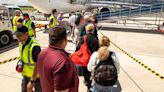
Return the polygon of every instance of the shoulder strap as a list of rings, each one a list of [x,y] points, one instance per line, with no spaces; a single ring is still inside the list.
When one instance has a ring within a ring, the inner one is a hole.
[[[109,59],[113,60],[111,61],[111,65],[114,65],[115,67],[114,62],[112,56],[113,52],[111,50],[108,57],[108,59]]]
[[[88,45],[87,44],[87,37],[88,36],[84,35],[84,44]]]
[[[114,64],[113,60],[111,56],[113,53],[111,50],[109,53],[108,59],[107,57],[107,60],[103,61],[99,61],[95,68],[95,69],[101,65],[101,64],[105,65],[103,64],[107,65],[105,64],[113,65],[114,65]],[[110,60],[112,59],[112,61],[110,63],[109,60]]]

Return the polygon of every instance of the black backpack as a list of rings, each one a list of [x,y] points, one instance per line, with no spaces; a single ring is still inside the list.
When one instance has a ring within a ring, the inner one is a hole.
[[[96,83],[100,84],[98,85],[107,86],[113,86],[116,82],[118,78],[117,71],[116,67],[115,66],[112,58],[111,57],[111,56],[113,52],[110,52],[108,57],[107,60],[103,61],[100,61],[96,67],[95,68],[94,72],[93,73],[93,77]]]

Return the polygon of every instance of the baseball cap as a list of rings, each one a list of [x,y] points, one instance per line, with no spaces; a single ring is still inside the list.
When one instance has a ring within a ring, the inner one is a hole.
[[[29,18],[29,14],[28,13],[24,13],[23,16],[28,16]]]
[[[22,35],[27,32],[28,32],[28,28],[25,26],[19,25],[18,24],[17,29],[14,33],[16,35]]]
[[[74,14],[78,15],[82,14],[78,11]]]
[[[90,16],[89,15],[85,15],[84,18],[86,20],[90,18]]]

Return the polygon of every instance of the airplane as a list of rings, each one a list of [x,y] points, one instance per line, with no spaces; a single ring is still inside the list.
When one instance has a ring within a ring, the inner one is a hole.
[[[69,12],[80,10],[84,10],[85,9],[84,2],[85,4],[86,0],[80,0],[82,1],[75,4],[74,2],[73,4],[73,0],[41,0],[43,1],[37,0],[28,0],[32,5],[32,6],[41,12],[45,14],[50,14],[52,10],[53,9],[57,9],[58,11]]]
[[[37,0],[28,0],[34,8],[35,8],[41,12],[45,14],[50,14],[52,9],[57,9],[58,11],[62,11],[68,13],[72,12],[72,11],[89,10],[93,9],[94,8],[98,8],[100,12],[109,11],[111,11],[111,7],[114,7],[111,5],[116,5],[120,7],[120,8],[124,6],[129,7],[134,6],[132,7],[136,6],[147,5],[145,2],[145,4],[135,3],[129,2],[132,1],[132,0],[126,0],[126,2],[122,2],[119,0],[111,0],[113,1],[109,0],[41,0],[43,1]],[[149,0],[142,0],[145,1],[151,1]],[[132,2],[136,1],[138,0],[133,0],[134,1]]]
[[[0,5],[15,5],[21,7],[32,7],[31,3],[30,3],[26,0],[0,0]]]

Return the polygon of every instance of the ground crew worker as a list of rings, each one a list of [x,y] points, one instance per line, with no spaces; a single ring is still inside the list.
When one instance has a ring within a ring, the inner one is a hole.
[[[20,25],[19,25],[16,32],[14,34],[16,35],[18,42],[19,40],[20,54],[20,58],[23,63],[23,69],[21,73],[23,77],[22,82],[22,92],[33,92],[33,88],[35,88],[35,92],[41,92],[40,80],[37,74],[36,67],[36,63],[38,55],[39,54],[41,50],[40,46],[37,41],[33,38],[29,37],[28,30],[28,28],[24,26]]]
[[[24,22],[23,20],[23,25],[27,27],[28,28],[28,32],[30,37],[35,37],[36,39],[36,34],[34,22],[30,19],[29,14],[25,13],[23,15]]]
[[[62,22],[63,18],[64,20],[63,14],[65,14],[61,11],[57,18],[58,22],[58,23]]]
[[[50,16],[49,27],[52,28],[56,26],[58,22],[56,17],[57,15],[57,10],[55,9],[52,10],[52,15]]]
[[[15,15],[12,20],[13,26],[13,31],[15,32],[17,30],[17,26],[18,24],[22,24],[23,20],[24,19],[20,18],[20,11],[15,11]]]

